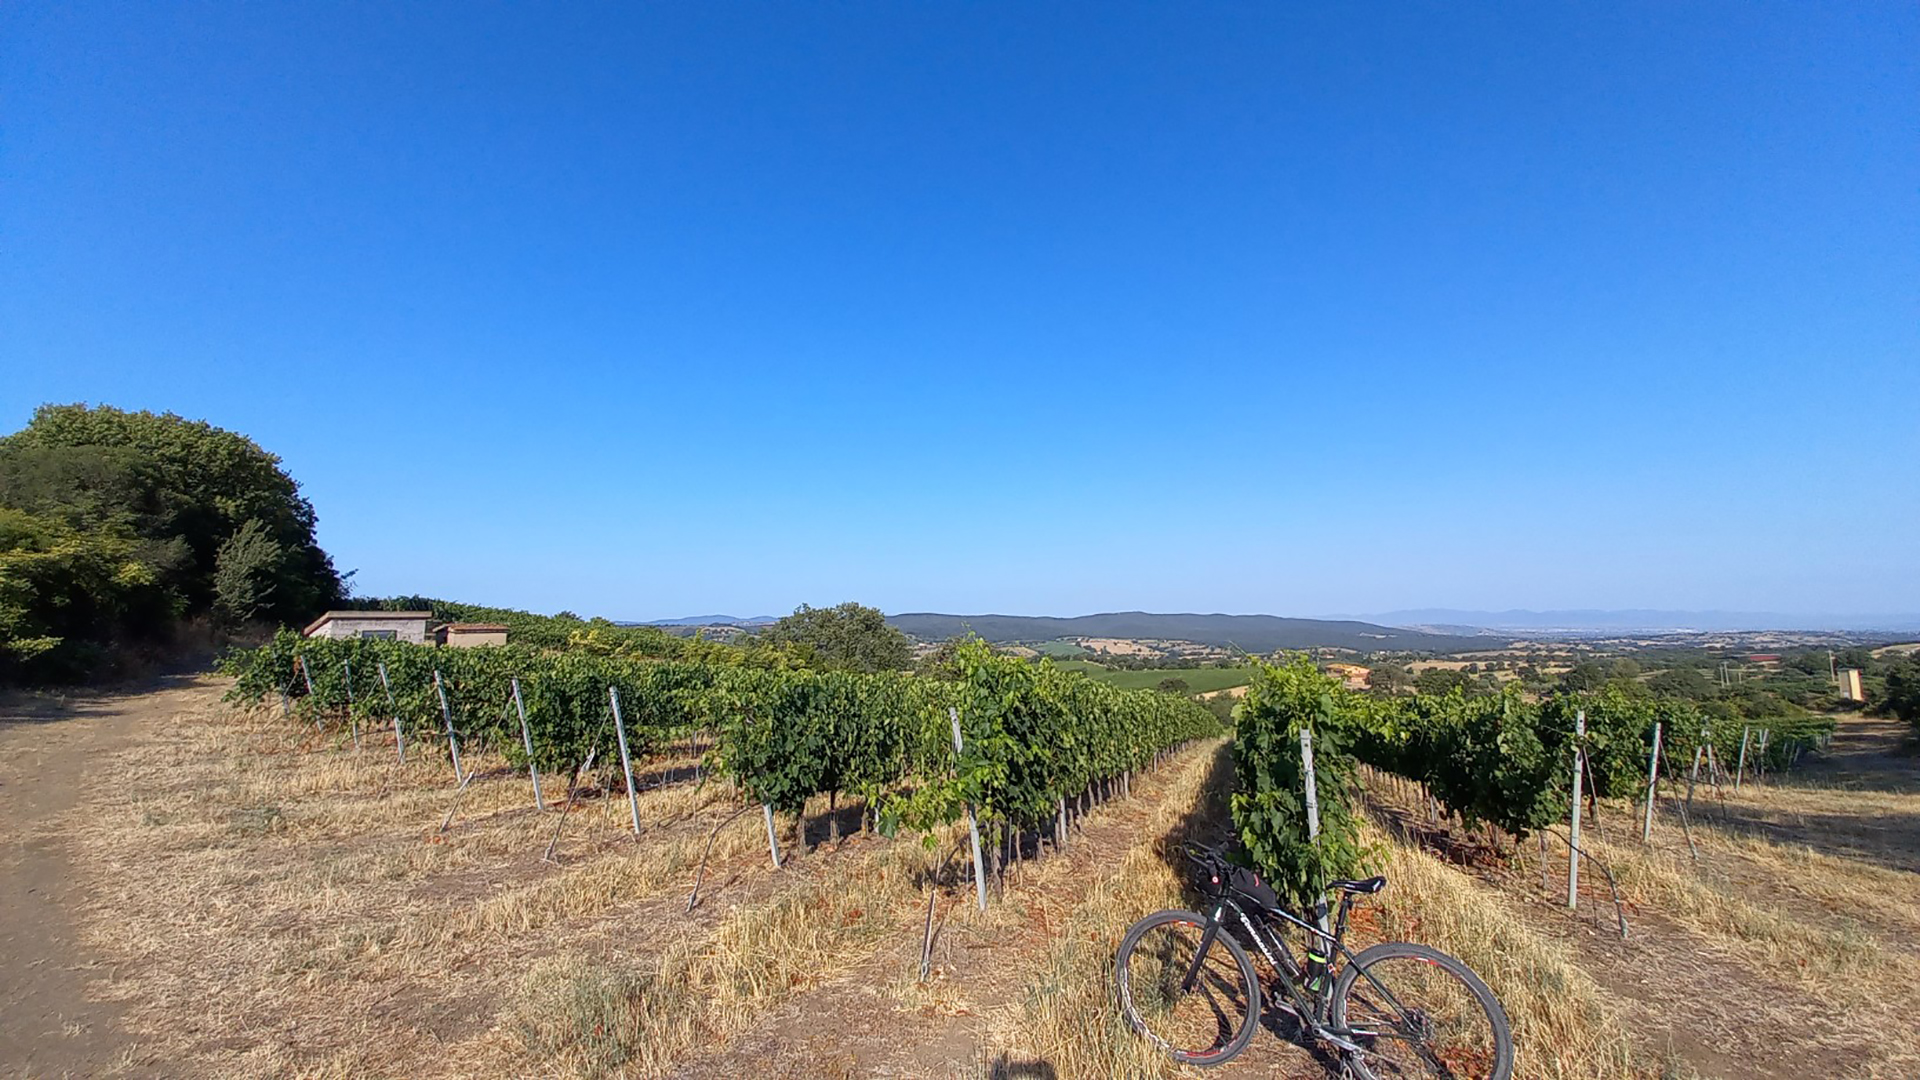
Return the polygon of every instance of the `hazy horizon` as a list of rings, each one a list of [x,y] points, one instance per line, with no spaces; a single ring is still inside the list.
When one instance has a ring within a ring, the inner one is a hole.
[[[1059,612],[891,610],[885,612],[889,617],[933,613],[966,617],[1072,618],[1132,612],[1160,615],[1264,616],[1321,621],[1355,621],[1402,626],[1415,616],[1443,615],[1480,617],[1486,621],[1467,620],[1458,624],[1497,629],[1521,624],[1499,621],[1514,616],[1533,616],[1533,627],[1559,629],[1607,628],[1658,629],[1669,623],[1676,629],[1731,630],[1855,630],[1862,631],[1920,629],[1920,612],[1838,613],[1749,612],[1636,609],[1588,609],[1479,611],[1455,609],[1404,609],[1375,613],[1331,613],[1309,614],[1261,611],[1147,611],[1137,608],[1119,607],[1091,611]],[[685,623],[697,619],[745,621],[778,618],[786,612],[746,615],[717,612],[704,615],[654,616],[639,618],[607,615],[617,621],[650,624]],[[1565,623],[1547,622],[1548,617],[1574,617]],[[1699,619],[1703,626],[1685,626],[1682,620]],[[1633,619],[1653,620],[1637,623]]]

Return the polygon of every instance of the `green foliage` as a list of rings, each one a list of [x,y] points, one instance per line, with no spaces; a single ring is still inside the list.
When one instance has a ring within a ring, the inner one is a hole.
[[[43,682],[79,678],[96,665],[101,652],[122,637],[157,633],[175,614],[173,598],[156,587],[153,568],[138,558],[133,540],[108,532],[81,531],[51,519],[0,506],[0,681]]]
[[[953,681],[884,672],[790,670],[742,663],[739,649],[724,663],[710,658],[659,660],[573,649],[555,652],[517,644],[487,649],[449,649],[370,639],[306,639],[286,630],[258,649],[233,653],[222,666],[237,679],[230,698],[252,702],[284,700],[299,720],[338,727],[350,716],[368,726],[399,716],[411,742],[440,743],[446,730],[433,680],[439,673],[462,745],[481,743],[523,761],[517,714],[512,710],[511,679],[519,678],[539,765],[550,770],[571,768],[594,751],[602,762],[617,761],[608,690],[617,689],[631,751],[642,756],[695,729],[714,736],[711,764],[758,800],[791,813],[817,793],[850,792],[884,804],[887,824],[923,828],[954,821],[970,802],[984,819],[1031,825],[1050,818],[1056,800],[1146,761],[1155,750],[1219,730],[1212,715],[1192,701],[1144,691],[1121,691],[993,652],[977,641],[955,647]],[[964,753],[953,753],[949,708],[962,718]]]
[[[231,621],[255,617],[301,621],[339,598],[343,583],[313,539],[314,511],[272,456],[241,435],[172,415],[76,405],[40,407],[26,428],[0,440],[0,504],[11,516],[1,544],[0,680],[54,681],[84,678],[123,645],[164,640],[179,619],[217,610]]]
[[[1613,666],[1596,660],[1586,660],[1575,664],[1559,677],[1558,684],[1563,691],[1576,692],[1596,690],[1605,685],[1608,680],[1613,677]]]
[[[550,615],[412,595],[352,600],[347,606],[356,610],[429,611],[436,620],[452,622],[486,622],[506,625],[511,642],[543,649],[577,651],[608,658],[637,659],[673,659],[770,668],[796,667],[799,660],[787,653],[759,646],[750,639],[742,646],[673,635],[657,627],[618,624],[602,618],[584,619],[567,611]]]
[[[1413,686],[1416,692],[1425,695],[1443,695],[1457,691],[1463,693],[1471,692],[1474,686],[1474,679],[1463,671],[1441,668],[1432,668],[1422,672],[1413,679]]]
[[[1178,679],[1187,685],[1186,693],[1205,693],[1247,685],[1255,675],[1253,669],[1244,666],[1156,668],[1137,670],[1115,670],[1092,664],[1081,666],[1080,661],[1057,662],[1061,670],[1081,670],[1097,681],[1122,689],[1158,688],[1166,679]]]
[[[1368,689],[1374,693],[1389,696],[1401,693],[1409,689],[1413,682],[1405,667],[1397,663],[1380,661],[1373,664],[1369,669],[1367,680]]]
[[[1658,672],[1648,680],[1647,686],[1650,691],[1663,696],[1683,698],[1696,701],[1711,698],[1717,690],[1715,683],[1700,668],[1690,665],[1679,665]]]
[[[271,538],[260,520],[251,518],[221,545],[216,556],[213,584],[214,609],[231,623],[240,624],[255,618],[268,607],[275,589],[274,572],[284,556],[281,546]]]
[[[1914,728],[1916,735],[1920,735],[1920,653],[1910,653],[1889,663],[1885,676],[1885,691],[1879,706],[1886,714],[1905,721]]]
[[[41,406],[25,429],[0,440],[0,504],[56,518],[79,530],[116,532],[151,544],[181,548],[186,556],[179,567],[156,565],[164,584],[178,592],[189,611],[205,611],[213,604],[213,582],[220,546],[252,520],[281,548],[281,561],[272,568],[276,592],[268,616],[285,621],[305,619],[340,598],[341,581],[314,539],[315,511],[273,456],[242,435],[175,415],[78,405]]]
[[[1280,665],[1263,665],[1236,712],[1235,750],[1237,787],[1230,800],[1232,817],[1247,854],[1278,891],[1303,907],[1319,901],[1330,880],[1357,873],[1366,854],[1358,840],[1351,758],[1342,751],[1356,702],[1338,680],[1320,672],[1304,657]],[[1318,840],[1309,841],[1300,735],[1303,730],[1312,732],[1319,818]]]
[[[1060,800],[1077,796],[1095,782],[1144,765],[1156,750],[1219,731],[1214,714],[1189,699],[1148,691],[1116,689],[1054,665],[998,654],[982,641],[970,638],[955,647],[947,683],[932,683],[918,706],[919,730],[909,743],[912,768],[921,781],[911,795],[889,803],[890,820],[919,830],[954,821],[968,803],[984,821],[1002,820],[1027,828],[1051,819]],[[953,755],[950,708],[961,726],[962,752]]]
[[[901,671],[911,666],[910,641],[902,632],[888,625],[881,611],[849,601],[831,608],[815,608],[803,605],[756,635],[765,643],[794,652],[815,668],[868,672]]]
[[[1162,692],[1183,695],[1189,693],[1190,687],[1186,680],[1178,677],[1167,677],[1159,680],[1154,688]]]

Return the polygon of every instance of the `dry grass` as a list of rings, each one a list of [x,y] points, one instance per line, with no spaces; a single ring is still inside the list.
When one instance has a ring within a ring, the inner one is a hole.
[[[1740,818],[1816,817],[1823,821],[1908,819],[1920,814],[1920,795],[1795,785],[1747,789],[1729,803],[1734,828],[1720,828],[1703,804],[1693,831],[1700,857],[1692,856],[1676,819],[1662,814],[1647,846],[1637,836],[1590,837],[1588,847],[1610,865],[1628,902],[1687,931],[1689,951],[1718,965],[1723,982],[1753,982],[1752,989],[1734,991],[1755,1024],[1799,1034],[1790,1041],[1808,1049],[1826,1047],[1833,1074],[1868,1077],[1920,1076],[1920,975],[1920,875],[1847,856],[1830,854],[1737,827]]]
[[[877,1040],[936,1036],[960,1073],[1013,1075],[1045,1065],[1061,1077],[1170,1076],[1181,1073],[1124,1028],[1112,1001],[1112,953],[1124,928],[1147,911],[1188,903],[1156,846],[1165,837],[1220,817],[1221,744],[1198,748],[1151,779],[1152,797],[1098,808],[1068,855],[1023,865],[985,915],[952,888],[944,894],[937,978],[923,985],[914,976],[929,854],[916,845],[860,836],[771,872],[757,812],[721,829],[700,910],[681,911],[708,829],[737,805],[722,787],[665,786],[640,795],[645,836],[635,843],[622,796],[584,798],[568,822],[558,865],[539,860],[556,815],[534,813],[525,776],[476,754],[483,777],[459,797],[444,759],[393,764],[390,746],[335,751],[272,714],[228,712],[210,682],[192,707],[147,724],[139,747],[98,763],[99,778],[67,825],[91,884],[85,942],[107,958],[93,990],[119,1002],[136,1045],[121,1071],[185,1071],[208,1076],[656,1075],[704,1059],[715,1076],[735,1059],[708,1054],[752,1028],[758,1041],[791,1033],[764,1021],[785,1002],[791,1024],[863,1008]],[[1920,818],[1920,794],[1797,785],[1746,791],[1728,804],[1741,829],[1695,821],[1704,857],[1696,865],[1670,817],[1644,849],[1617,824],[1638,816],[1609,808],[1614,844],[1589,834],[1635,906],[1636,939],[1598,952],[1582,926],[1535,902],[1515,881],[1461,871],[1415,849],[1381,840],[1390,886],[1369,929],[1452,951],[1489,980],[1512,1015],[1528,1080],[1658,1076],[1660,1045],[1627,1037],[1649,1014],[1761,1055],[1782,1031],[1835,1064],[1822,1075],[1920,1076],[1920,888],[1901,847]],[[1263,1033],[1243,1061],[1211,1075],[1320,1075],[1313,1058]],[[1641,1002],[1618,976],[1654,959],[1692,971],[1684,999]],[[550,800],[564,793],[565,777],[546,778]],[[821,1057],[816,1073],[854,1070]]]
[[[720,904],[782,888],[789,878],[768,872],[758,816],[746,815],[718,834],[703,912],[694,919],[664,917],[679,910],[712,824],[733,805],[722,787],[668,786],[640,793],[643,843],[630,836],[624,797],[590,798],[576,806],[561,843],[559,866],[539,860],[557,814],[534,814],[526,775],[475,754],[469,764],[483,776],[459,796],[443,759],[394,764],[391,747],[312,752],[311,735],[269,713],[230,713],[209,689],[197,707],[167,718],[143,745],[106,766],[115,781],[72,828],[99,875],[94,906],[110,916],[87,920],[88,942],[121,962],[101,991],[122,1004],[144,1061],[196,1061],[207,1075],[456,1074],[467,1069],[446,1047],[497,1059],[489,1030],[520,993],[520,972],[541,957],[589,949],[623,970],[637,954],[682,948],[718,919]],[[545,781],[550,800],[565,793],[565,776]],[[620,921],[651,910],[645,932]],[[438,826],[458,800],[459,809],[444,835]]]
[[[1120,937],[1134,920],[1158,908],[1190,906],[1179,876],[1159,852],[1157,843],[1197,824],[1222,821],[1219,787],[1228,773],[1208,756],[1189,767],[1127,857],[1099,880],[1071,916],[1029,984],[1025,1005],[1001,1040],[1006,1049],[997,1062],[1005,1071],[1045,1063],[1064,1077],[1142,1077],[1258,1075],[1324,1075],[1304,1050],[1278,1046],[1271,1033],[1259,1033],[1243,1057],[1222,1070],[1181,1069],[1127,1029],[1113,998],[1113,957]],[[1377,925],[1393,937],[1425,942],[1459,956],[1487,980],[1510,1013],[1520,1054],[1516,1076],[1573,1080],[1658,1077],[1666,1070],[1635,1052],[1616,1009],[1560,942],[1532,931],[1493,889],[1421,852],[1377,837],[1391,884],[1377,906]]]
[[[1127,1027],[1115,1002],[1113,960],[1120,938],[1134,919],[1159,908],[1184,906],[1180,881],[1157,850],[1161,839],[1175,834],[1207,797],[1204,790],[1225,751],[1218,743],[1192,758],[1171,781],[1168,794],[1125,857],[1096,880],[1045,952],[1027,986],[1023,1007],[996,1039],[995,1070],[1018,1075],[1017,1069],[1051,1067],[1061,1078],[1151,1077],[1200,1074],[1197,1070],[1181,1069]]]
[[[1497,893],[1473,877],[1417,849],[1383,841],[1384,867],[1390,886],[1379,897],[1382,936],[1428,943],[1461,959],[1489,984],[1507,1012],[1514,1030],[1517,1052],[1516,1076],[1577,1080],[1659,1076],[1662,1069],[1637,1055],[1617,1010],[1564,944],[1537,932]]]
[[[518,1022],[529,1061],[564,1065],[590,1076],[616,1069],[620,1075],[660,1075],[696,1047],[712,1047],[750,1025],[769,1008],[858,964],[875,941],[894,930],[916,910],[926,859],[914,845],[875,843],[864,853],[838,857],[807,881],[765,902],[733,907],[707,938],[681,940],[644,967],[616,974],[577,959],[542,966],[529,977]]]

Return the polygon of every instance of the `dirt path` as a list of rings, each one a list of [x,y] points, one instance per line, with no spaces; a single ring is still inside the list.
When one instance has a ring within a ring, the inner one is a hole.
[[[0,702],[0,819],[8,823],[8,837],[0,852],[0,1033],[0,1075],[42,1077],[87,1076],[126,1070],[128,1043],[113,1007],[88,996],[88,983],[112,976],[80,942],[73,915],[85,897],[64,825],[101,763],[130,742],[143,720],[172,712],[180,697],[193,693],[194,680],[175,676],[133,693],[75,696],[19,695]]]

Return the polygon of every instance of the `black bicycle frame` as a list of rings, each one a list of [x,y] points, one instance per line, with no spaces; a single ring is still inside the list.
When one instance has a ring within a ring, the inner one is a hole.
[[[1350,1052],[1362,1053],[1366,1050],[1351,1040],[1350,1035],[1376,1036],[1383,1033],[1370,1031],[1336,1030],[1329,1024],[1336,960],[1351,964],[1356,953],[1344,944],[1344,936],[1353,896],[1342,896],[1335,926],[1331,933],[1283,910],[1261,906],[1254,917],[1229,894],[1215,896],[1201,942],[1181,988],[1190,993],[1205,958],[1224,923],[1222,916],[1230,908],[1275,972],[1292,1003],[1272,1002],[1307,1025],[1314,1035]],[[1294,961],[1283,940],[1267,926],[1266,920],[1274,916],[1303,930],[1308,936],[1310,969],[1302,970]],[[1381,993],[1398,1013],[1406,1010],[1388,988],[1363,967],[1359,973]],[[1310,1000],[1299,985],[1313,974],[1321,980]]]

